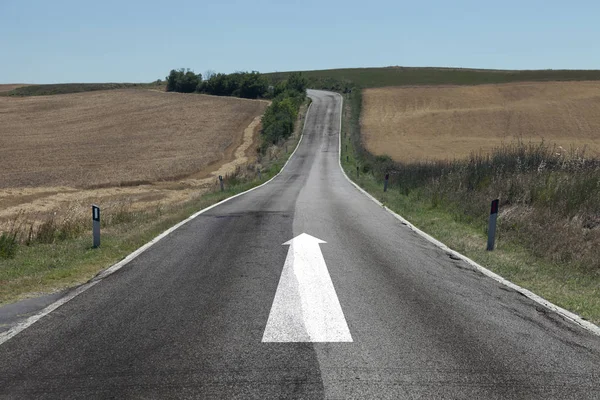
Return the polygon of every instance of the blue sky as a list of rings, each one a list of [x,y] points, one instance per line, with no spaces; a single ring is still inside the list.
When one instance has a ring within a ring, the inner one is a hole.
[[[276,1],[272,0],[238,1],[224,0],[220,1],[64,0],[0,0],[0,83],[115,82],[144,82],[164,78],[172,68],[187,67],[201,73],[209,69],[219,72],[232,72],[238,70],[278,71],[397,65],[408,66],[440,66],[509,69],[600,69],[600,1],[511,0],[495,1],[385,1],[381,0],[361,1]]]

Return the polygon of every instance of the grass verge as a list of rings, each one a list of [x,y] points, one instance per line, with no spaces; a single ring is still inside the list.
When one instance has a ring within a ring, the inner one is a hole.
[[[260,159],[261,171],[261,179],[257,175],[255,165],[248,166],[246,170],[225,177],[225,189],[222,193],[218,187],[184,203],[173,206],[162,206],[150,211],[132,211],[126,208],[116,210],[111,214],[103,213],[102,246],[96,250],[91,247],[91,221],[49,221],[44,230],[36,232],[35,237],[25,235],[18,244],[15,239],[16,231],[11,230],[0,237],[0,305],[17,301],[21,299],[54,292],[84,283],[104,269],[123,259],[129,254],[172,226],[204,208],[264,183],[279,173],[298,143],[307,109],[306,105],[300,109],[294,134],[277,146],[273,146],[268,153]]]

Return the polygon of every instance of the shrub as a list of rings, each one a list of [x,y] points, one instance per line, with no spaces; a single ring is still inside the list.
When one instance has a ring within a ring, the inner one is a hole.
[[[195,91],[202,80],[201,74],[196,74],[189,69],[184,69],[182,68],[178,70],[171,70],[169,75],[166,77],[167,85],[167,91],[172,91],[186,93],[191,93]]]

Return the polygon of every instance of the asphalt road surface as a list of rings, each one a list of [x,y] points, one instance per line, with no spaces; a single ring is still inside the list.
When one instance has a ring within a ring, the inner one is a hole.
[[[309,91],[312,102],[301,144],[283,172],[268,184],[206,212],[162,240],[119,271],[92,287],[0,346],[0,398],[360,398],[575,399],[600,398],[600,339],[478,272],[464,262],[454,259],[407,228],[347,182],[337,163],[341,97],[327,92]],[[310,239],[282,245],[304,233],[321,240]]]

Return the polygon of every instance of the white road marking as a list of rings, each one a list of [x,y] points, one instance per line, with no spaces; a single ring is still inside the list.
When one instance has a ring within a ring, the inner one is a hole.
[[[290,246],[262,340],[262,342],[349,342],[353,341],[319,245],[326,242],[304,233],[283,244]]]

